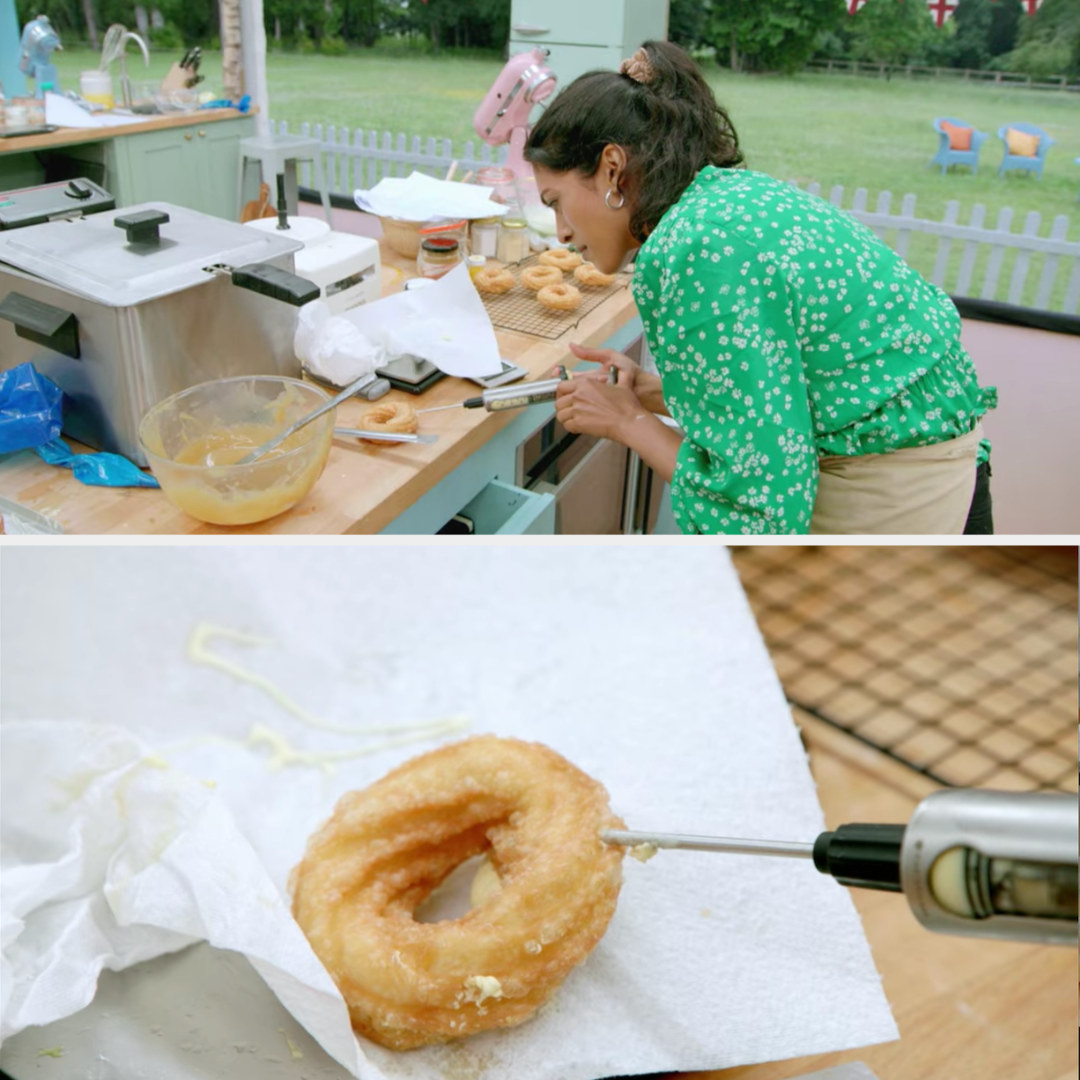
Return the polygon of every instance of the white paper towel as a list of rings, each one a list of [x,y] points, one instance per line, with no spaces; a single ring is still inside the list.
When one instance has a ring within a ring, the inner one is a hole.
[[[326,305],[316,301],[302,308],[294,341],[297,357],[315,374],[341,387],[394,358],[408,354],[428,360],[447,374],[461,377],[488,376],[500,371],[500,354],[492,323],[463,262],[436,280],[430,288],[399,292],[372,303],[356,306],[337,316],[330,316]]]
[[[370,190],[354,190],[354,200],[360,209],[382,216],[411,221],[427,221],[434,218],[481,218],[505,215],[508,209],[505,204],[493,201],[488,187],[439,180],[415,171],[406,178],[386,177]]]
[[[332,775],[311,767],[268,771],[264,749],[242,745],[253,723],[268,725],[305,749],[349,749],[364,740],[304,726],[259,688],[187,659],[184,646],[195,623],[209,622],[262,634],[274,643],[242,647],[221,640],[214,649],[271,679],[306,709],[337,724],[426,722],[467,711],[473,729],[546,741],[608,786],[615,809],[635,828],[810,839],[823,825],[809,772],[776,679],[726,555],[715,548],[623,547],[373,547],[12,550],[2,552],[3,715],[38,723],[4,727],[4,953],[16,1001],[61,1015],[49,994],[34,998],[20,978],[50,969],[48,949],[28,933],[42,915],[32,899],[63,894],[74,911],[93,911],[93,929],[61,915],[65,943],[114,966],[200,938],[246,954],[286,1006],[339,1062],[371,1079],[441,1077],[447,1057],[439,1047],[397,1055],[351,1036],[340,1000],[288,915],[284,883],[306,840],[342,792],[369,782],[418,750],[408,745],[343,763]],[[534,1020],[516,1029],[473,1037],[464,1050],[482,1080],[527,1075],[540,1080],[721,1067],[861,1045],[897,1035],[847,891],[800,863],[699,853],[662,853],[644,866],[628,859],[618,910],[601,945]],[[11,869],[39,875],[38,892],[8,911]],[[41,794],[6,783],[33,753]],[[83,788],[66,771],[89,760],[98,779]]]

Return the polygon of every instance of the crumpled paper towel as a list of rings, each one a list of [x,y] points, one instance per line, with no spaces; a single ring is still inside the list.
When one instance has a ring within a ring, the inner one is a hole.
[[[408,354],[428,360],[447,374],[464,377],[491,375],[501,370],[500,355],[492,324],[464,264],[460,264],[425,289],[404,291],[332,317],[326,305],[319,300],[301,307],[294,345],[297,357],[315,376],[342,387],[393,358]]]
[[[485,186],[438,180],[415,170],[408,178],[384,178],[372,190],[354,190],[354,200],[360,209],[381,216],[410,221],[427,221],[434,218],[469,219],[502,216],[508,211],[507,205],[491,200],[491,190]]]
[[[264,747],[244,744],[251,727],[266,724],[303,749],[341,750],[358,739],[306,726],[260,688],[190,660],[184,649],[192,626],[205,621],[258,634],[262,644],[216,643],[217,652],[271,680],[322,720],[336,724],[425,722],[467,711],[472,730],[545,741],[608,786],[614,808],[632,828],[808,840],[824,827],[812,780],[786,703],[727,555],[717,547],[428,547],[379,545],[380,600],[371,584],[372,548],[14,548],[3,551],[2,692],[4,749],[4,948],[21,1016],[59,1016],[84,998],[67,993],[57,942],[84,967],[119,965],[200,937],[248,956],[285,1005],[335,1059],[366,1080],[442,1080],[451,1068],[478,1080],[590,1080],[607,1075],[721,1068],[893,1039],[896,1031],[848,891],[802,862],[664,851],[644,865],[627,858],[619,904],[605,938],[536,1017],[516,1028],[476,1036],[459,1045],[395,1053],[353,1037],[341,1001],[287,913],[286,881],[308,838],[344,792],[367,784],[437,740],[387,747],[326,772],[311,768],[269,769]],[[48,717],[81,715],[130,730],[131,735]]]
[[[306,370],[335,386],[344,387],[364,374],[372,372],[389,359],[381,345],[364,334],[345,317],[331,314],[331,309],[325,302],[317,300],[300,307],[294,341],[294,352]]]
[[[2,724],[0,742],[5,812],[2,827],[4,878],[0,933],[3,948],[0,1041],[25,1028],[73,1014],[91,1002],[101,969],[119,970],[202,940],[243,953],[291,1012],[342,1065],[357,1073],[359,1060],[343,1001],[289,912],[283,896],[215,789],[173,768],[131,733],[112,725],[40,721]]]

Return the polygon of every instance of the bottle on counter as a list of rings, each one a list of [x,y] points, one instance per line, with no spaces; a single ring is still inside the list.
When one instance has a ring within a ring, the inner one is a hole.
[[[509,168],[498,166],[487,166],[478,170],[474,182],[490,190],[492,199],[511,208],[511,212],[519,211],[515,216],[520,216],[520,204],[514,172]]]
[[[501,220],[497,248],[497,259],[504,263],[516,263],[527,257],[530,253],[530,244],[526,222],[521,218],[507,216]]]
[[[497,247],[500,224],[500,218],[498,216],[473,220],[470,229],[470,243],[471,251],[489,258],[495,258],[497,254]]]
[[[479,272],[484,269],[486,262],[486,257],[481,254],[470,254],[466,260],[470,278],[474,280]]]
[[[418,271],[423,277],[435,279],[441,277],[462,260],[463,254],[461,244],[457,239],[447,236],[432,236],[424,239],[421,243],[417,260]]]

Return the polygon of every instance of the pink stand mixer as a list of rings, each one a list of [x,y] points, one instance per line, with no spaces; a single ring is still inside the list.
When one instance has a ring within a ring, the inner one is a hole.
[[[512,56],[504,67],[474,115],[473,123],[476,133],[489,144],[495,146],[510,143],[506,166],[512,170],[517,180],[532,179],[532,168],[523,158],[523,149],[529,133],[529,116],[533,107],[551,96],[555,89],[556,77],[546,65],[547,50],[537,48]]]

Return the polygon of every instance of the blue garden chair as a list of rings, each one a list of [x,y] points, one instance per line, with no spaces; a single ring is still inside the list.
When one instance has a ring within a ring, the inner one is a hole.
[[[980,148],[988,136],[987,132],[978,131],[964,121],[948,117],[939,117],[933,122],[940,139],[938,151],[929,164],[940,165],[943,175],[949,165],[958,164],[970,166],[974,175],[977,171]],[[951,149],[949,135],[941,126],[943,122],[959,127],[972,127],[972,137],[970,150],[964,151]]]
[[[1041,179],[1043,167],[1048,150],[1055,141],[1045,132],[1035,125],[1024,123],[1014,123],[1001,126],[998,131],[998,136],[1002,141],[1004,148],[1003,160],[998,171],[999,176],[1010,170],[1034,172]],[[1031,135],[1037,136],[1039,140],[1037,154],[1032,156],[1010,154],[1006,134],[1010,128]]]

